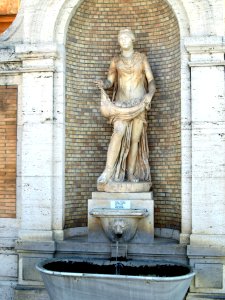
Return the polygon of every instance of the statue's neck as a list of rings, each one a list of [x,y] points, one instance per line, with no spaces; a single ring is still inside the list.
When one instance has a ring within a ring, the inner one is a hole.
[[[128,58],[132,57],[134,53],[134,49],[132,48],[127,50],[123,49],[122,52],[122,56],[126,58]]]

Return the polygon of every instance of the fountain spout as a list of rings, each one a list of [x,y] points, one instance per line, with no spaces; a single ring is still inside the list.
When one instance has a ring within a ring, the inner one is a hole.
[[[112,231],[114,234],[117,241],[118,241],[122,238],[127,226],[127,225],[124,219],[117,219],[115,218],[113,223],[112,224]]]
[[[122,233],[117,233],[115,234],[117,239],[120,240],[118,239],[122,238]]]
[[[90,215],[94,217],[99,218],[104,232],[108,239],[112,242],[127,243],[133,239],[137,231],[139,220],[148,216],[148,209],[122,209],[100,208],[95,208],[90,211]]]

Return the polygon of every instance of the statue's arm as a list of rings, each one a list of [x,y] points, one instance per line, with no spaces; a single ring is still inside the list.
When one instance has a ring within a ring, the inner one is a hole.
[[[108,73],[107,79],[103,81],[103,87],[104,89],[108,89],[112,87],[115,81],[116,77],[116,72],[117,74],[116,68],[115,59],[111,59],[113,60],[111,61]]]
[[[146,104],[146,109],[149,110],[151,105],[151,101],[154,94],[155,94],[156,88],[155,82],[152,71],[151,70],[150,64],[149,64],[146,56],[144,56],[143,65],[148,84],[148,91],[146,95],[145,96],[144,100]]]
[[[153,78],[148,84],[148,93],[151,98],[152,98],[155,93],[156,89],[155,81]]]
[[[143,63],[144,65],[145,74],[147,79],[148,85],[148,95],[152,98],[156,90],[155,80],[154,79],[153,74],[151,70],[151,68],[146,56],[145,55]]]

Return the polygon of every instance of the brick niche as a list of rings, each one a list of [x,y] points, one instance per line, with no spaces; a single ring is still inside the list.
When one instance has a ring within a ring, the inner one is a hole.
[[[1,135],[0,144],[0,218],[16,218],[16,155],[17,123],[17,86],[0,86],[0,137]]]
[[[181,209],[181,162],[180,137],[180,41],[178,24],[173,12],[165,0],[86,0],[78,8],[69,25],[66,46],[67,53],[66,60],[66,168],[66,197],[65,201],[66,219],[66,227],[86,226],[87,220],[87,199],[91,197],[91,193],[96,190],[96,180],[104,169],[107,149],[112,131],[111,127],[100,114],[100,94],[92,82],[97,78],[105,79],[111,58],[120,51],[117,38],[118,31],[123,27],[131,27],[136,35],[135,49],[146,54],[152,67],[157,87],[157,92],[152,103],[152,108],[149,114],[149,122],[148,133],[150,153],[150,160],[155,206],[155,227],[180,229]]]

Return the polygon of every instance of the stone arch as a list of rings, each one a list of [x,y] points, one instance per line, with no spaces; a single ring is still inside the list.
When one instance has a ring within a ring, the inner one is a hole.
[[[181,60],[181,80],[182,84],[181,93],[181,97],[186,104],[185,106],[189,109],[182,113],[182,117],[181,118],[187,122],[190,120],[190,108],[189,104],[190,96],[190,86],[189,71],[187,66],[188,58],[187,54],[184,49],[184,37],[189,35],[189,23],[186,12],[182,4],[178,1],[171,0],[167,2],[175,13],[178,20],[180,31]],[[59,30],[55,30],[55,38],[59,44],[65,45],[65,39],[66,37],[65,32],[71,19],[77,8],[84,1],[78,1],[74,0],[70,1],[70,5],[63,5],[63,14],[59,16],[56,27]],[[185,217],[182,212],[182,223],[184,219],[184,221],[184,231],[191,232],[190,213]],[[182,201],[184,201],[184,207],[187,205],[191,206],[191,200],[190,195],[186,195],[184,200],[182,195]],[[183,188],[186,190],[185,186],[190,185],[186,180],[182,180],[183,184]],[[60,62],[59,64],[64,71],[65,67]],[[64,73],[62,73],[63,80],[65,81]],[[185,163],[190,166],[190,161]],[[186,157],[186,153],[182,153],[183,156]],[[63,57],[65,54],[63,52]],[[185,223],[186,218],[187,222]]]
[[[67,30],[70,21],[77,8],[84,0],[67,0],[69,1],[65,1],[63,6],[62,7],[61,12],[64,12],[59,14],[57,20],[54,25],[57,27],[54,31],[55,35],[54,39],[61,44],[65,44],[66,36],[65,31],[63,32],[59,29],[63,28]],[[188,16],[184,6],[183,7],[182,1],[178,0],[164,0],[170,5],[176,16],[178,21],[181,35],[181,37],[184,37],[189,35],[189,29],[190,25]]]
[[[37,1],[34,3],[30,3],[24,0],[21,0],[21,5],[16,18],[12,25],[5,33],[1,35],[0,40],[2,42],[6,41],[15,42],[24,38],[24,42],[32,43],[51,42],[56,42],[59,44],[65,44],[66,34],[69,22],[75,11],[84,0],[62,0],[58,1],[48,0],[49,1],[41,0]],[[186,1],[176,0],[165,0],[170,5],[176,16],[178,21],[181,34],[181,38],[189,35],[189,28],[192,35],[202,35],[210,33],[213,35],[218,34],[222,35],[222,33],[218,33],[215,28],[215,23],[219,18],[214,15],[219,12],[213,10],[213,0],[194,1],[184,0]],[[25,29],[25,35],[24,33],[22,29]],[[27,17],[24,19],[24,14]]]
[[[181,1],[172,0],[165,1],[169,4],[175,14],[178,21],[180,32],[181,61],[181,94],[182,108],[181,114],[182,124],[181,126],[187,128],[186,123],[190,122],[191,115],[190,112],[190,79],[188,65],[188,56],[184,48],[184,38],[189,35],[189,22],[187,14]],[[69,23],[77,8],[84,1],[70,0],[65,2],[61,7],[61,10],[55,23],[54,32],[54,39],[60,45],[65,45],[66,35]],[[185,206],[191,207],[191,195],[186,192],[190,185],[189,177],[187,181],[186,174],[182,174],[182,222],[181,229],[183,233],[191,233],[191,211],[186,212]],[[62,60],[62,58],[65,59],[65,53],[63,49],[61,58],[57,63],[59,71],[55,79],[56,85],[58,90],[55,94],[60,93],[61,97],[66,95],[64,89],[59,82],[65,81],[65,72],[64,74],[65,66]],[[191,167],[190,154],[189,156],[191,141],[190,134],[188,134],[182,130],[182,135],[185,134],[185,140],[187,140],[188,147],[182,150],[182,163]],[[64,200],[62,195],[61,206],[64,206]],[[64,106],[59,104],[65,115]],[[47,35],[44,39],[48,40]],[[64,165],[62,162],[62,166],[64,169]],[[65,103],[64,99],[63,103]]]
[[[26,1],[22,0],[21,7],[16,20],[17,27],[12,26],[0,37],[0,41],[14,43],[18,41],[26,43],[41,44],[55,43],[55,47],[58,52],[58,57],[55,62],[56,70],[54,80],[54,92],[55,110],[61,111],[62,117],[57,125],[55,129],[55,147],[61,148],[61,156],[56,158],[58,163],[58,167],[60,170],[60,176],[64,177],[64,156],[63,152],[64,146],[64,120],[65,110],[64,106],[65,100],[65,92],[64,88],[65,76],[65,44],[68,25],[77,8],[84,1],[80,0],[64,0],[56,1],[50,0],[48,1],[40,0],[33,4]],[[189,192],[191,184],[190,174],[191,170],[190,151],[191,143],[189,123],[191,119],[190,106],[190,79],[188,65],[188,56],[184,46],[185,37],[189,36],[190,34],[197,35],[211,32],[215,34],[215,30],[213,30],[213,23],[215,19],[211,0],[207,0],[201,1],[201,5],[195,2],[176,0],[165,0],[171,7],[178,21],[180,30],[181,62],[181,109],[182,131],[182,141],[186,141],[182,148],[182,166],[186,165],[182,175],[182,232],[187,233],[191,233],[191,197]],[[62,193],[53,205],[53,209],[58,210],[64,206],[64,193]],[[54,189],[56,193],[60,181],[59,179]],[[209,16],[212,16],[210,25],[207,21]],[[61,183],[61,190],[64,191],[63,183]],[[23,12],[26,11],[25,18]],[[64,219],[64,215],[60,217]],[[53,221],[53,229],[54,227],[54,219]],[[207,26],[202,25],[207,24]]]
[[[86,200],[91,197],[91,193],[96,187],[96,179],[104,168],[106,150],[111,133],[111,129],[101,117],[98,111],[98,99],[93,88],[85,83],[89,77],[103,77],[112,56],[118,51],[117,40],[117,32],[119,28],[127,26],[137,30],[137,42],[136,49],[147,54],[152,64],[158,88],[157,100],[153,101],[150,117],[149,145],[150,145],[152,173],[156,207],[156,226],[180,229],[180,147],[179,143],[180,135],[180,83],[180,35],[175,15],[166,1],[144,1],[130,2],[129,5],[115,1],[107,5],[100,1],[83,1],[76,13],[71,20],[68,32],[68,39],[66,44],[67,54],[67,83],[66,104],[68,108],[66,112],[66,171],[66,226],[85,226]],[[80,124],[83,124],[82,132],[78,133]],[[77,157],[82,158],[81,162],[77,162]],[[84,152],[93,153],[94,159],[89,154]],[[94,141],[97,134],[99,141]],[[100,9],[102,15],[97,15]],[[107,32],[102,31],[107,26]],[[88,103],[88,108],[82,103]],[[97,62],[101,60],[101,67]],[[88,110],[92,110],[90,117]],[[100,25],[104,22],[104,28]],[[171,161],[172,166],[167,162]],[[121,8],[117,12],[117,7]],[[165,110],[165,101],[167,106]]]

